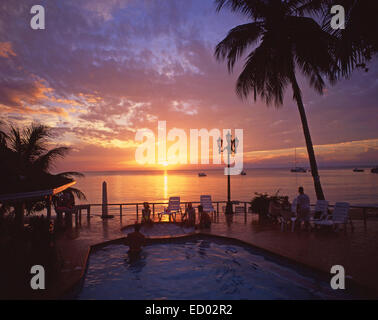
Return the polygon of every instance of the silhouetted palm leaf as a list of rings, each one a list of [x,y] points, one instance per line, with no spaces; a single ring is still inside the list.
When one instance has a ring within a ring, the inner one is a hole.
[[[71,150],[67,147],[59,147],[50,150],[47,152],[39,156],[34,162],[35,167],[43,171],[46,171],[54,166],[54,160],[55,162],[58,158],[62,158]]]
[[[67,190],[67,191],[72,193],[74,195],[80,200],[87,200],[87,199],[84,193],[80,190],[76,188],[71,187],[65,190]]]
[[[5,193],[24,192],[54,188],[74,181],[73,177],[82,177],[83,175],[78,172],[65,172],[55,175],[49,172],[53,168],[56,160],[65,156],[71,150],[67,147],[59,147],[48,150],[48,140],[51,136],[49,128],[43,125],[33,124],[22,130],[11,125],[9,127],[8,132],[0,135],[5,138],[5,143],[1,145],[0,152],[0,165],[2,181],[0,185],[0,192]],[[40,210],[46,207],[46,200],[30,200],[25,202],[26,209],[29,213]],[[80,199],[85,199],[85,195],[78,189],[72,188],[71,192]]]
[[[378,20],[376,17],[378,10],[378,1],[362,0],[297,0],[300,5],[297,12],[315,14],[323,19],[322,23],[323,29],[334,36],[334,56],[338,64],[337,77],[349,77],[352,72],[355,68],[363,67],[367,72],[366,63],[370,61],[373,55],[378,52],[378,39],[377,35],[378,27]],[[335,5],[341,5],[345,10],[345,29],[332,29],[331,24],[331,20],[333,16],[330,8]]]

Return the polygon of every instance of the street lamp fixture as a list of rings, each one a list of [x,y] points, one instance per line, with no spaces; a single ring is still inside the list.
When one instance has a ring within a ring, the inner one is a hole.
[[[221,155],[225,150],[227,153],[227,197],[226,214],[233,214],[233,208],[231,200],[231,196],[230,175],[230,154],[235,155],[233,154],[237,153],[237,149],[239,144],[239,140],[237,137],[233,139],[232,140],[232,136],[230,132],[226,133],[227,146],[223,148],[223,138],[222,140],[220,136],[217,141],[218,145],[218,150]]]

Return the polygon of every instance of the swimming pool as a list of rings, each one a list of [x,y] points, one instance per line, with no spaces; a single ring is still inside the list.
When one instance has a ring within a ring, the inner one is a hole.
[[[126,253],[128,248],[123,245],[110,245],[91,254],[83,285],[76,299],[168,299],[203,300],[222,299],[226,300],[241,299],[335,299],[352,298],[343,292],[331,290],[329,280],[312,271],[280,259],[263,253],[250,247],[232,242],[215,239],[198,239],[168,243],[153,244],[145,247],[139,260],[130,262]]]

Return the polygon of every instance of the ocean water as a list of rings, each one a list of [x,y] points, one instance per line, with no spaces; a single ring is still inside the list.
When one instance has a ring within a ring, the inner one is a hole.
[[[87,195],[87,201],[81,201],[85,203],[100,204],[102,200],[102,183],[106,180],[108,191],[108,203],[159,202],[167,201],[170,196],[180,196],[182,201],[199,201],[200,195],[205,194],[210,194],[213,200],[223,201],[227,199],[227,179],[222,170],[205,170],[207,177],[198,177],[198,171],[155,171],[143,172],[139,171],[105,172],[92,172],[86,173],[85,178],[78,178],[76,187],[82,190]],[[247,176],[231,176],[231,194],[232,200],[249,201],[254,197],[255,192],[285,195],[289,196],[290,202],[297,194],[298,186],[303,186],[310,197],[311,203],[315,203],[316,199],[311,173],[292,173],[287,169],[246,169]],[[352,168],[328,169],[320,170],[320,177],[326,199],[332,204],[338,201],[345,201],[353,205],[378,205],[378,174],[374,174],[368,169],[361,173],[352,172]]]

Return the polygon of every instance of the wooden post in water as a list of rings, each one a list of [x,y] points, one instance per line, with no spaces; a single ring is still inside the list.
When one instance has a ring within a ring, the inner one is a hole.
[[[122,217],[122,204],[120,204],[120,217]]]
[[[244,221],[246,225],[247,222],[247,204],[245,201],[244,206]]]
[[[102,218],[107,218],[108,216],[108,206],[107,189],[107,183],[104,181],[102,185]]]
[[[136,204],[136,220],[138,223],[138,215],[139,217],[138,210],[138,204]]]

